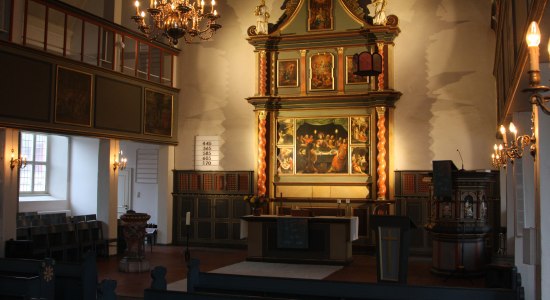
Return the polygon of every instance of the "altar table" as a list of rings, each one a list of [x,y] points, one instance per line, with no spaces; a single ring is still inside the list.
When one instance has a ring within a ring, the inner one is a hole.
[[[332,216],[302,217],[267,215],[260,216],[245,216],[241,218],[241,238],[248,238],[248,251],[247,260],[254,261],[265,261],[299,263],[342,264],[349,264],[352,260],[352,242],[358,238],[358,217],[338,217]]]

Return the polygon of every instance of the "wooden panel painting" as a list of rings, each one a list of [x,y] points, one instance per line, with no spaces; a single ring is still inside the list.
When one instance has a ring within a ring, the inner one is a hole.
[[[291,147],[285,147],[283,148],[278,148],[277,151],[277,172],[279,175],[286,174],[293,174],[294,169],[293,166],[294,165],[293,160],[294,162],[293,155],[293,148]]]
[[[320,118],[318,119],[296,119],[296,174],[348,174],[348,118]]]
[[[369,165],[369,150],[367,147],[363,146],[356,147],[352,145],[351,150],[351,174],[370,174]]]
[[[354,62],[353,60],[353,56],[346,56],[346,84],[366,84],[370,82],[369,76],[362,76],[356,75],[353,73],[357,71],[357,66]]]
[[[292,146],[294,141],[294,126],[293,119],[278,119],[277,122],[277,145],[288,145]]]
[[[173,100],[173,96],[169,94],[166,94],[150,90],[145,90],[145,112],[144,133],[149,134],[166,136],[170,137],[172,134],[172,120]]]
[[[278,60],[277,71],[277,87],[298,87],[298,59],[292,59],[290,60]]]
[[[370,118],[367,116],[360,116],[356,117],[351,117],[351,144],[360,143],[369,143],[369,135],[370,129],[369,122]]]
[[[61,67],[57,67],[57,74],[55,108],[55,122],[69,124],[85,126],[91,126],[92,88],[92,75],[87,73],[82,72]]]
[[[316,31],[333,30],[333,13],[332,0],[309,0],[308,7],[308,31]]]
[[[310,90],[315,91],[330,90],[334,90],[334,58],[333,54],[329,53],[318,53],[310,57]]]

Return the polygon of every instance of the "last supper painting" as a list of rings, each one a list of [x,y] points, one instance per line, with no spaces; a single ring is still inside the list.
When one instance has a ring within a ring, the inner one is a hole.
[[[348,118],[321,118],[319,119],[296,119],[296,174],[348,174]]]

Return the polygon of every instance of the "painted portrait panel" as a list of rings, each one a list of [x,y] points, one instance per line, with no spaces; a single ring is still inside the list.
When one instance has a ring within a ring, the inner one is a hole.
[[[169,94],[166,94],[146,89],[145,92],[145,110],[144,133],[149,134],[166,136],[170,137],[172,134],[172,122],[173,100],[173,96]]]
[[[332,0],[308,0],[308,31],[316,31],[333,30],[333,13]]]
[[[82,72],[61,67],[57,67],[57,74],[55,108],[55,122],[76,125],[91,127],[92,97],[92,75],[87,73]]]
[[[277,145],[285,145],[292,146],[294,141],[294,123],[293,119],[278,119],[277,122]]]
[[[353,60],[353,56],[346,56],[346,84],[365,84],[370,83],[370,81],[369,76],[359,76],[354,74],[357,70],[357,66],[354,62]]]
[[[351,146],[351,174],[370,174],[369,163],[369,148],[364,146],[355,147]]]
[[[330,90],[334,90],[334,58],[333,54],[329,53],[321,53],[310,56],[310,90],[315,91]]]
[[[280,147],[282,148],[277,148],[277,172],[280,176],[281,175],[293,174],[294,170],[294,160],[293,156],[294,152],[292,147]]]
[[[348,174],[348,118],[320,118],[318,119],[297,119],[295,136],[296,146],[296,174]]]
[[[292,59],[290,60],[279,60],[277,67],[277,87],[298,87],[298,59]]]
[[[356,117],[351,117],[351,143],[353,144],[360,143],[364,144],[369,143],[370,123],[369,125],[370,117],[368,116],[358,116]]]

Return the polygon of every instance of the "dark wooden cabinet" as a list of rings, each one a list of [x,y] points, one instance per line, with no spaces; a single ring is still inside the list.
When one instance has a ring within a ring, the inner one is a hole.
[[[174,229],[173,244],[185,244],[187,236],[187,229],[185,223],[186,213],[191,212],[191,220],[189,228],[189,240],[191,245],[203,245],[207,246],[218,245],[222,246],[245,245],[245,241],[240,239],[240,217],[249,214],[249,207],[243,199],[245,195],[253,194],[253,171],[185,171],[175,170],[174,175],[174,191],[173,195],[174,205]]]
[[[431,255],[432,251],[432,245],[429,232],[425,229],[424,225],[428,223],[428,212],[431,181],[432,181],[431,171],[413,170],[404,170],[400,171],[395,171],[395,189],[396,215],[407,216],[413,221],[417,228],[411,229],[410,250],[410,254],[425,255]]]

